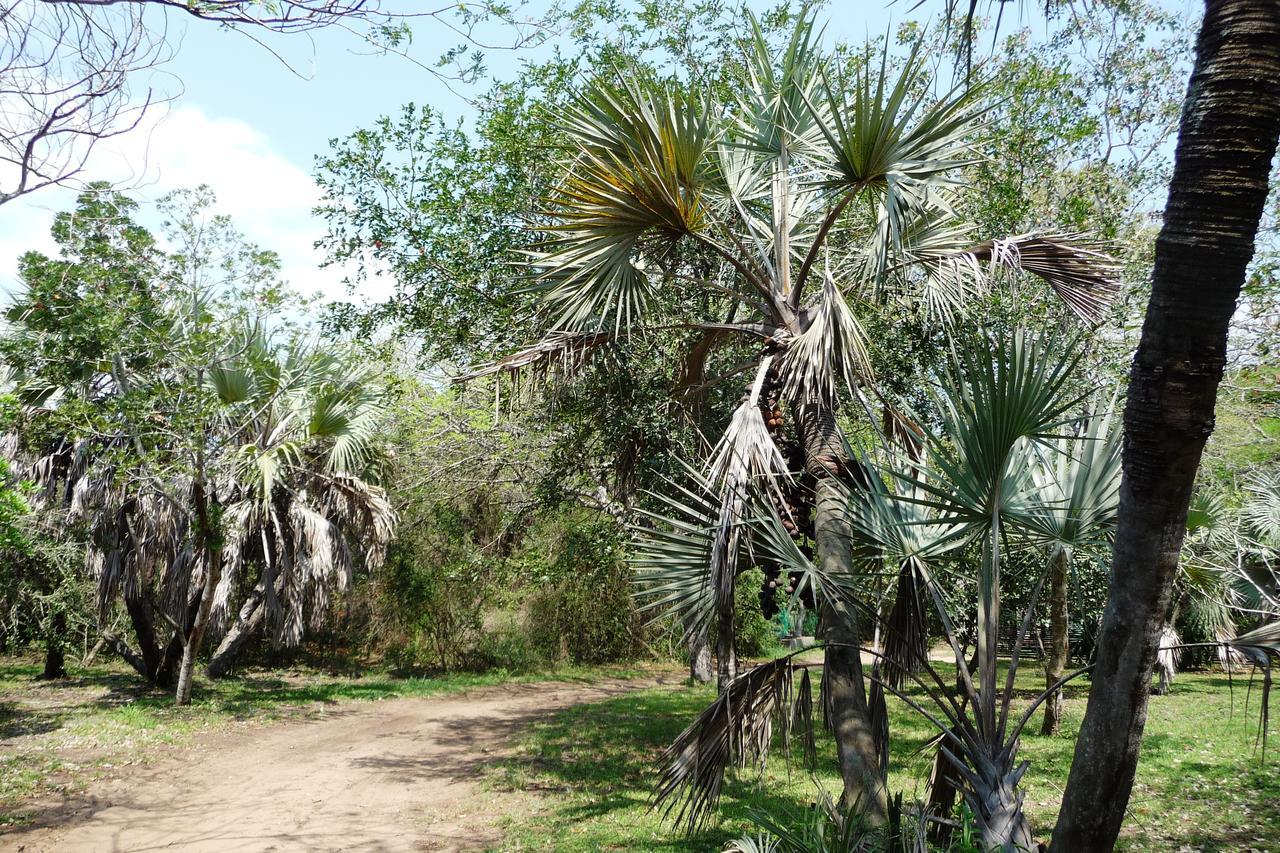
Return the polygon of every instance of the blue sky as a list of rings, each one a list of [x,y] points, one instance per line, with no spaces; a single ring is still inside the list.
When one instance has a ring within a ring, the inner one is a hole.
[[[324,228],[309,212],[319,197],[310,173],[315,155],[326,150],[330,138],[346,135],[410,101],[429,104],[449,116],[468,117],[468,104],[429,72],[400,57],[372,55],[355,35],[336,29],[296,36],[264,36],[266,48],[243,36],[169,12],[170,33],[181,37],[175,56],[151,82],[160,91],[179,95],[165,110],[154,110],[140,130],[99,147],[86,176],[123,182],[140,201],[151,201],[170,190],[208,182],[219,196],[222,211],[230,214],[249,238],[282,254],[286,277],[301,290],[341,296],[340,270],[317,271],[320,256],[311,245]],[[0,207],[0,292],[16,286],[15,259],[21,251],[32,248],[51,250],[48,232],[54,212],[70,207],[74,191],[54,188]],[[819,14],[827,23],[827,38],[854,40],[885,33],[891,25],[927,12],[931,4],[910,16],[911,1],[835,2]],[[462,39],[436,22],[424,21],[415,31],[412,55],[428,63]],[[521,61],[547,54],[547,48],[517,52],[490,51],[487,62],[492,76],[504,80],[517,76]],[[1192,0],[1165,0],[1175,10],[1192,10]],[[1042,27],[1038,14],[1029,8],[1023,25]],[[1019,27],[1018,13],[1010,9],[1003,26]],[[489,31],[486,36],[498,40],[503,34]]]

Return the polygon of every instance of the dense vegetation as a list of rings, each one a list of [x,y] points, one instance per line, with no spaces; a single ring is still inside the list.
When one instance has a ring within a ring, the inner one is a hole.
[[[302,657],[413,678],[675,660],[710,692],[644,698],[670,719],[666,754],[640,738],[669,838],[689,830],[696,850],[733,841],[708,825],[727,796],[735,832],[745,829],[737,772],[760,761],[767,785],[737,850],[866,849],[909,843],[1027,850],[1055,815],[1038,800],[1051,771],[1064,784],[1090,664],[1100,655],[1122,674],[1124,572],[1107,573],[1111,560],[1136,559],[1140,514],[1129,457],[1162,371],[1123,378],[1154,351],[1147,303],[1165,305],[1157,216],[1171,178],[1193,27],[1144,1],[1050,8],[1042,29],[988,28],[951,7],[943,24],[910,23],[866,44],[831,43],[816,27],[822,13],[785,4],[758,16],[716,2],[577,7],[563,14],[563,49],[486,88],[466,125],[419,104],[334,140],[316,162],[325,254],[360,284],[389,278],[389,300],[317,303],[281,280],[277,256],[239,235],[207,186],[168,195],[151,214],[110,185],[91,183],[53,225],[57,254],[25,253],[0,346],[8,376],[0,412],[0,650],[42,649],[44,679],[65,677],[68,659],[116,656],[148,683],[199,705],[198,668],[212,680]],[[1208,399],[1212,439],[1176,452],[1191,461],[1170,573],[1141,615],[1158,634],[1140,678],[1177,697],[1179,668],[1264,669],[1280,647],[1280,280],[1280,182],[1273,176],[1230,330]],[[780,741],[838,796],[780,782]],[[1220,700],[1210,675],[1188,683]]]

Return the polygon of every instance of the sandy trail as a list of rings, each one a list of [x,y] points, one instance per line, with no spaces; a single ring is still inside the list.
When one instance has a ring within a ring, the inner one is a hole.
[[[580,685],[556,683],[509,685],[440,698],[408,698],[341,704],[318,719],[286,721],[246,732],[207,735],[160,761],[99,785],[88,796],[71,798],[33,825],[15,829],[0,837],[0,850],[57,853],[124,851],[451,851],[484,848],[502,840],[492,824],[499,817],[475,801],[481,768],[510,751],[512,735],[525,725],[571,705],[599,700],[658,683],[661,679]]]

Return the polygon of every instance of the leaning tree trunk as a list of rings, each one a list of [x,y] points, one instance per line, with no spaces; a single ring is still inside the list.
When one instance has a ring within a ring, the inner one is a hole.
[[[843,786],[842,805],[848,809],[857,808],[873,825],[885,822],[888,813],[887,790],[880,768],[880,756],[867,697],[860,652],[861,636],[856,615],[843,602],[824,600],[817,602],[819,614],[819,634],[825,645],[823,676],[829,726],[834,734]],[[815,478],[814,523],[816,558],[821,569],[832,576],[850,572],[853,563],[852,538],[844,502],[845,497],[836,480],[845,454],[835,420],[835,413],[831,405],[809,404],[801,407],[797,417],[807,472]]]
[[[265,620],[265,608],[263,604],[266,578],[260,580],[247,597],[240,610],[235,621],[225,634],[211,657],[206,673],[211,678],[221,678],[228,675],[247,645],[257,634]]]
[[[1045,711],[1041,735],[1057,734],[1061,724],[1063,695],[1061,687],[1053,687],[1064,676],[1069,657],[1069,634],[1068,591],[1070,556],[1067,546],[1057,545],[1051,555],[1049,570],[1050,591],[1049,610],[1050,632],[1050,647],[1045,664],[1046,689],[1051,690],[1045,701]]]
[[[1150,302],[1132,369],[1125,412],[1123,471],[1110,586],[1087,708],[1052,843],[1060,851],[1110,850],[1119,834],[1134,779],[1163,617],[1168,607],[1195,476],[1205,442],[1213,429],[1216,392],[1223,372],[1229,324],[1244,280],[1267,193],[1268,176],[1280,131],[1280,3],[1275,0],[1210,0],[1207,4],[1184,108],[1163,228],[1157,241]]]

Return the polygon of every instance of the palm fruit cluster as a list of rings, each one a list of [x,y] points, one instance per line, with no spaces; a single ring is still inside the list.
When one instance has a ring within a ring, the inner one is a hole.
[[[773,488],[764,490],[783,527],[807,554],[810,548],[809,542],[813,534],[811,504],[812,484],[806,482],[800,448],[793,431],[788,430],[783,404],[783,382],[780,365],[784,348],[776,339],[768,338],[762,355],[776,357],[766,374],[758,401],[762,418],[794,477],[791,481],[779,479]],[[800,578],[799,573],[793,573],[783,582],[781,567],[772,561],[763,561],[761,567],[766,576],[760,597],[763,614],[770,618],[776,611],[775,592],[781,585],[789,595],[793,593]]]

